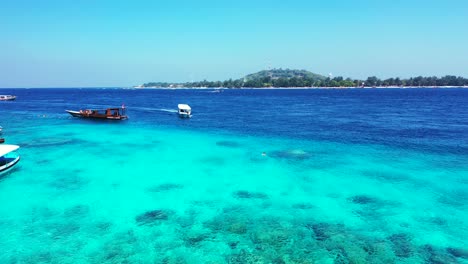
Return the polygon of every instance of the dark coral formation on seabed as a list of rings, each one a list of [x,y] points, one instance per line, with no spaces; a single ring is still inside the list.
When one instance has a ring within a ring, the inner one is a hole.
[[[175,190],[182,189],[184,186],[180,184],[169,183],[166,183],[151,187],[147,189],[150,192],[154,192],[154,193],[171,191]]]
[[[140,225],[151,225],[156,223],[160,221],[168,220],[170,214],[171,216],[172,212],[167,210],[161,210],[157,209],[159,210],[154,210],[148,211],[136,216],[135,219],[139,226]]]
[[[238,148],[242,146],[241,144],[235,141],[230,141],[224,140],[226,141],[217,141],[216,144],[218,146],[226,147],[231,148]]]
[[[418,245],[413,235],[409,233],[399,232],[383,237],[374,237],[360,230],[355,230],[344,223],[325,222],[310,216],[303,217],[302,211],[314,209],[313,205],[306,203],[293,204],[291,213],[297,212],[300,218],[291,218],[286,215],[274,215],[270,213],[257,211],[244,203],[270,200],[265,193],[242,190],[231,193],[237,202],[221,210],[218,215],[208,220],[198,221],[196,210],[190,211],[189,216],[179,215],[169,210],[154,210],[145,212],[135,217],[137,225],[143,228],[152,228],[162,223],[168,223],[172,221],[179,223],[176,233],[180,242],[174,242],[173,246],[179,246],[191,252],[205,252],[201,257],[207,264],[214,255],[222,256],[222,262],[218,259],[212,263],[230,263],[234,264],[249,263],[372,263],[428,263],[432,264],[453,263],[462,263],[468,259],[468,251],[462,248],[454,247],[443,248],[435,245]],[[358,207],[363,211],[383,210],[390,207],[399,207],[398,203],[363,194],[348,197],[347,201],[354,207]],[[162,255],[155,263],[188,263],[192,262],[183,253],[165,256],[165,252],[158,252]],[[211,251],[207,247],[220,249],[218,253]]]
[[[259,263],[291,264],[296,263],[331,263],[342,264],[379,263],[414,263],[447,264],[466,263],[468,259],[468,249],[461,247],[450,247],[444,248],[427,244],[419,245],[412,234],[400,232],[383,237],[375,237],[349,227],[344,223],[325,222],[311,216],[299,218],[289,218],[284,215],[275,215],[264,213],[242,204],[247,199],[269,199],[263,196],[242,194],[237,204],[221,209],[217,215],[208,219],[197,219],[197,210],[183,213],[165,209],[156,209],[142,212],[134,217],[133,227],[127,230],[112,230],[113,226],[110,222],[100,221],[87,226],[85,231],[79,221],[88,217],[91,208],[85,205],[77,205],[61,212],[37,211],[42,215],[60,216],[63,222],[48,222],[51,242],[58,239],[69,239],[80,232],[94,233],[98,236],[106,237],[106,243],[102,243],[95,251],[90,252],[86,263],[149,263],[196,263],[228,263],[232,264]],[[61,260],[74,258],[66,251],[56,251],[38,251],[34,254],[28,255],[28,260],[18,257],[10,258],[12,263],[60,263]],[[350,197],[348,201],[359,204],[382,203],[377,199],[361,196]],[[77,248],[83,248],[87,244],[73,245]],[[36,232],[34,228],[25,231]]]
[[[396,233],[384,238],[369,237],[356,230],[349,228],[344,224],[323,222],[313,219],[297,219],[293,221],[287,221],[279,216],[267,216],[248,214],[246,208],[241,206],[227,208],[214,218],[203,222],[202,226],[194,230],[194,225],[182,225],[178,232],[183,246],[195,251],[204,250],[205,246],[215,243],[223,251],[213,252],[209,254],[222,254],[224,263],[240,264],[245,263],[405,263],[429,263],[433,264],[450,263],[463,263],[462,261],[468,259],[468,252],[460,248],[442,248],[431,245],[417,245],[411,235],[406,233]],[[191,262],[182,256],[170,255],[162,258],[160,263],[189,263]],[[156,210],[139,215],[138,220],[149,218],[150,223],[165,213]],[[365,204],[373,200],[356,198]],[[250,199],[257,199],[255,195]],[[212,263],[220,263],[218,260]]]
[[[242,190],[241,190],[233,193],[233,196],[237,198],[244,199],[266,199],[269,197],[265,194],[260,192],[253,192]]]

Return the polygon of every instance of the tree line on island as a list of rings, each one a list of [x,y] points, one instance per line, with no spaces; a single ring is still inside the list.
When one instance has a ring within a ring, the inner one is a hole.
[[[250,88],[309,87],[432,87],[453,86],[457,87],[464,86],[468,86],[468,79],[466,78],[448,75],[443,77],[424,77],[420,76],[406,79],[394,78],[390,78],[382,80],[374,76],[364,79],[355,79],[339,77],[327,77],[304,70],[276,69],[271,70],[266,70],[251,74],[239,79],[231,79],[223,81],[205,81],[180,83],[154,82],[146,83],[138,87],[158,87],[167,88],[171,87],[178,88],[197,88],[201,87],[214,88],[222,87],[227,88]]]

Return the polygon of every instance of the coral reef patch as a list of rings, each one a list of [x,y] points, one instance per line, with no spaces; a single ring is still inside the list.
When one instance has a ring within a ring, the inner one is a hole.
[[[135,219],[138,225],[151,225],[159,223],[162,221],[168,220],[169,216],[173,214],[173,212],[168,210],[163,210],[157,209],[159,210],[152,210],[148,211],[136,216]]]

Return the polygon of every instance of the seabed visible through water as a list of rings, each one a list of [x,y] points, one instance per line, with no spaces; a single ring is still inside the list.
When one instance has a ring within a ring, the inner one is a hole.
[[[0,178],[0,263],[468,263],[468,232],[467,215],[468,187],[466,154],[433,151],[359,142],[348,143],[325,140],[245,133],[219,129],[190,129],[190,120],[177,120],[181,126],[135,121],[135,115],[125,124],[89,122],[69,117],[59,111],[41,116],[30,110],[8,109],[3,105],[1,111],[11,111],[16,117],[1,120],[8,143],[20,144],[22,160],[14,170]],[[301,123],[302,116],[294,122]]]

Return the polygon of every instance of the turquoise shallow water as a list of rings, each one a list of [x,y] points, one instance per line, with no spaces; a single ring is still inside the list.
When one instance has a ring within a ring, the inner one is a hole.
[[[14,170],[0,179],[0,263],[395,263],[467,263],[468,210],[468,167],[465,153],[448,153],[361,142],[346,143],[320,139],[238,132],[227,129],[191,129],[190,122],[196,122],[196,112],[192,120],[179,120],[172,114],[163,116],[177,121],[176,125],[139,121],[135,114],[125,123],[96,123],[72,118],[57,110],[51,112],[23,110],[3,105],[2,113],[8,110],[11,116],[1,120],[7,142],[21,145],[21,162]]]

